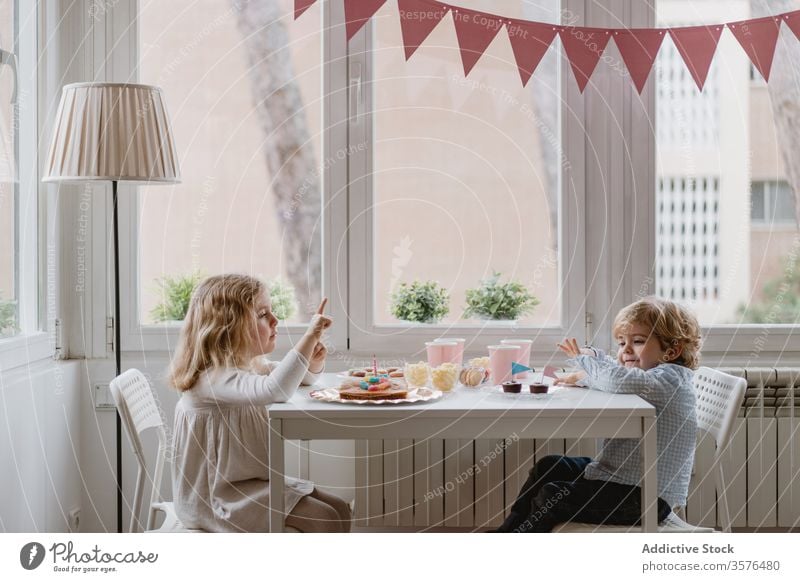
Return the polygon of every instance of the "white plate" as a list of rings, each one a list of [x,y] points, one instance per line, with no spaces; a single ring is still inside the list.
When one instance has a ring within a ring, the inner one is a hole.
[[[308,394],[311,398],[319,401],[348,404],[390,404],[411,403],[432,401],[441,398],[443,394],[440,390],[425,387],[410,389],[406,398],[401,399],[379,400],[345,400],[341,399],[337,388],[329,388],[314,390]]]

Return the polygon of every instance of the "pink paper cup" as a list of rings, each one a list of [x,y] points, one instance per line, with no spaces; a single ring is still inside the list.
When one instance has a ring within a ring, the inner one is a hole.
[[[520,339],[516,340],[512,339],[504,339],[499,343],[502,345],[512,345],[517,346],[521,349],[518,350],[517,357],[514,361],[527,367],[530,367],[530,362],[531,348],[533,341],[529,339]],[[527,371],[519,374],[514,375],[514,379],[519,379],[527,376]]]
[[[519,348],[514,345],[493,345],[488,346],[490,362],[490,379],[492,384],[497,385],[501,384],[506,381],[511,380],[512,376],[511,372],[512,364],[516,359]]]
[[[457,358],[459,345],[455,342],[435,341],[433,342],[426,342],[426,347],[429,367],[435,368],[446,362],[454,362]]]
[[[449,343],[454,342],[458,344],[458,348],[456,353],[454,359],[448,360],[460,367],[463,365],[463,360],[464,348],[466,340],[463,338],[438,338],[433,341],[436,343]]]

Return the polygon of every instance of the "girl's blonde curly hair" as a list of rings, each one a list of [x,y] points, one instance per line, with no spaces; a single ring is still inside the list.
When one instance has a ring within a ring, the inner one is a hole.
[[[260,295],[267,291],[263,282],[251,276],[238,274],[210,276],[200,283],[193,293],[175,354],[171,364],[170,377],[171,384],[179,391],[186,391],[194,385],[202,372],[215,369],[245,367],[249,354],[249,349],[256,326],[255,305]]]
[[[616,317],[613,326],[613,333],[615,337],[628,326],[635,323],[651,328],[651,332],[659,341],[662,349],[666,350],[670,348],[682,348],[680,356],[671,362],[695,370],[699,365],[701,342],[700,326],[694,314],[684,306],[669,300],[654,296],[648,296],[637,301],[621,310]]]

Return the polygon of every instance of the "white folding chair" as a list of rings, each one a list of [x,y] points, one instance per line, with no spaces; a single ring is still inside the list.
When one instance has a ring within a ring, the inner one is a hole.
[[[696,395],[696,412],[698,431],[707,433],[713,437],[716,448],[711,470],[714,474],[720,524],[724,532],[731,532],[731,522],[727,500],[725,479],[721,459],[722,454],[729,442],[734,421],[743,401],[747,383],[745,379],[733,376],[708,367],[701,367],[695,371],[693,383]],[[639,526],[609,526],[572,522],[557,525],[554,531],[565,533],[592,532],[641,532]],[[658,533],[713,533],[715,528],[696,526],[687,523],[673,511],[658,526]],[[700,479],[706,479],[705,474]]]
[[[155,467],[151,481],[152,490],[149,504],[145,531],[161,533],[177,532],[201,532],[202,530],[187,529],[179,520],[174,510],[173,503],[162,501],[160,494],[160,488],[167,451],[167,442],[164,422],[147,378],[138,370],[131,368],[113,380],[109,386],[121,418],[123,426],[131,444],[139,466],[134,494],[129,532],[133,533],[141,531],[140,515],[147,467],[140,435],[147,429],[152,428],[156,429],[158,437],[158,449]],[[160,527],[154,529],[155,515],[159,512],[164,514],[164,519]]]

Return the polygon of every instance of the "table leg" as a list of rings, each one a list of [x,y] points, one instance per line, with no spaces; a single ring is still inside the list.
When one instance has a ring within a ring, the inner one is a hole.
[[[270,532],[279,533],[284,531],[285,507],[284,499],[285,475],[284,448],[284,439],[282,433],[282,420],[270,419],[268,423],[269,445],[269,475],[270,503],[269,520]]]
[[[655,424],[655,417],[647,417],[642,419],[643,433],[642,440],[642,455],[643,481],[641,502],[642,508],[642,524],[643,532],[652,533],[657,531],[658,522],[657,507],[657,432]]]

